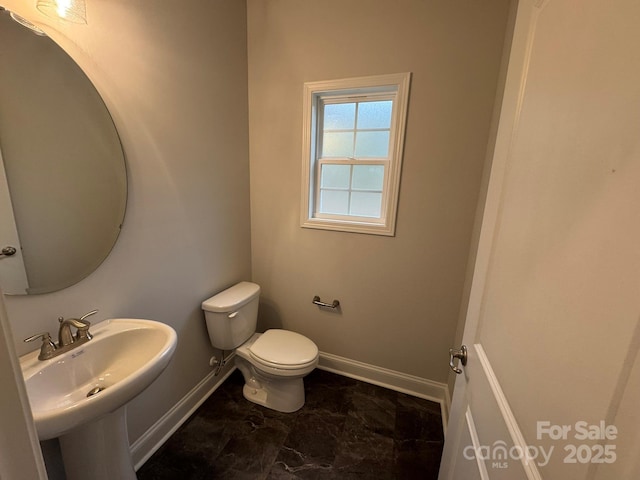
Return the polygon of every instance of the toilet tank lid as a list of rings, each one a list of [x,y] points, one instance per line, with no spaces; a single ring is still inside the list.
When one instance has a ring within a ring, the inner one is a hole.
[[[231,312],[236,310],[255,298],[260,294],[260,286],[254,283],[243,281],[225,290],[202,302],[202,309],[206,311],[215,312]]]

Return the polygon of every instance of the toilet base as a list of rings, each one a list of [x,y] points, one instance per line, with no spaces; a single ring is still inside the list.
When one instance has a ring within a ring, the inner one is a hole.
[[[271,378],[258,372],[251,364],[244,359],[236,356],[235,361],[237,366],[242,373],[245,381],[243,389],[243,396],[249,401],[280,412],[289,413],[299,410],[305,404],[305,397],[303,377],[287,378]]]
[[[245,384],[243,388],[243,396],[248,400],[252,402],[277,411],[285,413],[291,413],[301,409],[305,402],[303,382],[302,379],[297,379],[300,385],[292,385],[293,388],[282,389],[282,388],[275,389],[255,388]]]

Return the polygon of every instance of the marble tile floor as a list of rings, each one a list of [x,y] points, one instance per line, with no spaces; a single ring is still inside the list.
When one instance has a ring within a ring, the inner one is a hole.
[[[242,395],[243,378],[240,372],[236,370],[137,472],[139,480],[222,480],[367,479],[429,480],[437,478],[444,438],[439,404],[317,369],[305,378],[306,404],[297,412],[286,414],[273,411],[247,401]]]

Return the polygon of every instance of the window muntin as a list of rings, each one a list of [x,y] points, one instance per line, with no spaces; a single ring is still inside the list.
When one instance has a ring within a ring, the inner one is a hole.
[[[391,122],[393,99],[365,99],[355,102],[347,99],[342,103],[329,103],[330,99],[320,98],[322,122],[320,149],[320,158],[340,157],[353,158],[388,158],[389,153]]]
[[[382,97],[375,97],[364,96],[354,101],[353,97],[338,99],[330,97],[318,99],[318,109],[321,128],[318,133],[317,183],[316,218],[331,218],[335,216],[367,217],[369,221],[380,222],[382,218],[382,208],[385,194],[384,185],[385,170],[388,168],[393,104],[393,99],[386,95]]]
[[[400,169],[402,157],[402,143],[408,97],[409,73],[325,82],[305,83],[305,112],[306,122],[304,134],[305,163],[303,170],[303,201],[302,226],[307,227],[389,235],[394,235]]]
[[[377,219],[381,217],[384,171],[384,165],[359,164],[351,163],[336,163],[322,162],[320,166],[320,185],[318,189],[319,198],[317,212],[318,217],[325,215],[340,215],[366,217]]]

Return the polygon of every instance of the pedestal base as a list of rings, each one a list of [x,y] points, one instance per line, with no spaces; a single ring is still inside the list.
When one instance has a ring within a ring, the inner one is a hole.
[[[87,424],[80,426],[59,438],[66,474],[68,480],[136,480],[136,475],[130,453],[126,422],[126,405],[116,411]]]

